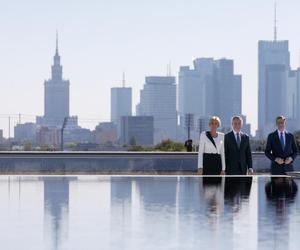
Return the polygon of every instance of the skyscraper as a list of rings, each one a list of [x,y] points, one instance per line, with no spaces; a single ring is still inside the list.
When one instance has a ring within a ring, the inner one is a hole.
[[[281,115],[287,115],[287,92],[288,80],[290,72],[290,60],[289,43],[286,39],[281,41],[277,40],[276,9],[275,5],[275,12],[274,39],[271,41],[259,41],[258,44],[258,92],[258,127],[257,136],[260,138],[265,138],[270,131],[274,128],[275,120],[276,116]]]
[[[259,41],[258,47],[259,69],[259,73],[258,114],[258,137],[266,137],[268,133],[272,130],[276,116],[285,114],[286,109],[285,105],[286,101],[286,93],[287,79],[290,69],[290,57],[288,41],[279,41],[276,40],[272,41]]]
[[[44,85],[44,117],[37,117],[37,121],[38,125],[50,127],[61,127],[65,118],[70,118],[69,107],[69,88],[70,84],[69,80],[64,80],[62,74],[62,66],[60,63],[60,57],[58,49],[58,36],[56,33],[56,49],[54,57],[54,62],[51,69],[51,77],[49,80],[45,80]],[[71,122],[77,125],[77,117],[72,117]]]
[[[242,79],[241,75],[234,74],[234,64],[233,60],[224,59],[220,59],[215,61],[215,69],[214,82],[215,86],[214,93],[210,99],[211,105],[215,105],[215,114],[221,118],[222,122],[222,126],[227,130],[231,127],[231,119],[233,115],[237,115],[241,114],[242,110]]]
[[[138,105],[138,109],[137,115],[148,116],[153,116],[154,120],[154,144],[161,142],[161,140],[170,139],[175,140],[177,137],[177,122],[176,99],[176,78],[172,76],[150,76],[146,77],[144,86],[140,93],[140,104]]]
[[[205,84],[202,78],[201,73],[193,69],[188,66],[181,66],[179,73],[178,96],[178,111],[180,122],[180,124],[184,124],[185,114],[193,114],[197,118],[204,116],[206,107],[205,102],[205,98],[203,98],[205,95]]]
[[[198,121],[207,120],[207,117],[214,115],[220,116],[223,128],[227,131],[231,126],[231,117],[234,115],[241,114],[242,104],[242,76],[234,74],[234,64],[233,60],[223,59],[215,60],[212,58],[198,58],[194,60],[194,70],[187,66],[180,67],[179,78],[179,95],[178,102],[181,132],[185,131],[185,120],[186,114],[192,114],[195,122],[194,126],[195,128],[191,134],[191,138],[198,141],[200,126]],[[182,134],[186,137],[185,133]]]
[[[121,134],[121,117],[124,116],[131,116],[132,114],[132,88],[128,87],[125,87],[125,78],[123,74],[123,86],[121,87],[117,87],[111,88],[111,122],[112,122],[117,126],[117,130],[118,138],[120,138]]]

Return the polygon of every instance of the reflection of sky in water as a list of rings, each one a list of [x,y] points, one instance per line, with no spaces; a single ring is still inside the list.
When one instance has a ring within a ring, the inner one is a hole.
[[[259,190],[262,195],[259,196],[259,206],[258,210],[259,218],[259,240],[259,249],[300,249],[300,201],[298,191],[298,186],[299,180],[293,180],[289,178],[273,178],[271,182],[270,179],[260,178],[259,181]]]
[[[296,192],[293,196],[287,189],[278,188],[277,184],[269,186],[270,178],[215,178],[183,177],[91,177],[87,176],[69,177],[15,177],[1,176],[0,181],[0,233],[1,249],[9,250],[26,249],[32,250],[51,249],[85,250],[94,249],[197,249],[201,248],[214,249],[280,249],[283,245],[293,249],[299,249],[299,238],[300,218],[299,213],[300,203]]]

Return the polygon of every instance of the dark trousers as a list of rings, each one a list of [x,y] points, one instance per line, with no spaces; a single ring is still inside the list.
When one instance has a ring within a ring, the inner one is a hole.
[[[287,172],[293,172],[294,170],[293,166],[292,164],[288,165],[279,165],[275,163],[272,163],[271,166],[271,174],[274,175],[286,175]]]
[[[242,167],[242,165],[240,162],[238,163],[233,166],[232,166],[228,164],[226,166],[226,175],[247,175],[247,167]]]

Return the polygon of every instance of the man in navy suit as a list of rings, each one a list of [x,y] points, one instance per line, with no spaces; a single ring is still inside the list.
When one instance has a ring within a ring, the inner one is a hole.
[[[250,147],[249,136],[241,131],[243,124],[243,120],[241,116],[234,116],[232,119],[232,131],[225,135],[225,148],[226,170],[226,175],[245,175],[253,173],[252,162],[251,148]]]
[[[265,151],[265,155],[271,160],[271,175],[284,175],[288,172],[294,171],[292,162],[293,163],[297,155],[297,148],[293,134],[286,131],[286,122],[284,116],[278,116],[276,119],[277,130],[269,134]]]

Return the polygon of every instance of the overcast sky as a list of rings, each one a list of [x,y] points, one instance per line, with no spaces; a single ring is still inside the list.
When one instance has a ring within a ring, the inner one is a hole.
[[[110,87],[121,85],[122,74],[125,70],[127,85],[133,87],[133,110],[139,99],[139,91],[142,87],[145,75],[166,75],[167,64],[171,61],[173,74],[177,76],[180,65],[192,65],[192,60],[197,57],[234,58],[235,73],[243,75],[243,111],[255,130],[257,123],[257,40],[273,40],[273,30],[274,0],[262,0],[147,0],[42,0],[0,0],[0,126],[7,136],[7,114],[25,114],[23,121],[33,120],[35,114],[43,115],[43,82],[50,77],[50,68],[55,49],[55,31],[59,31],[59,49],[62,61],[64,78],[70,79],[71,114],[81,117],[81,125],[93,128],[97,121],[110,120]],[[298,67],[300,44],[300,0],[278,0],[278,39],[290,39],[291,63],[293,68]],[[12,125],[18,121],[13,119]]]

